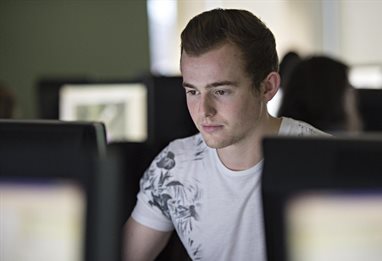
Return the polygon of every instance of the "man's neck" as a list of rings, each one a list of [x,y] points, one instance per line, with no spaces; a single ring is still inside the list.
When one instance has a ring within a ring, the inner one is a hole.
[[[281,124],[281,118],[269,117],[264,123],[264,127],[260,129],[249,138],[238,143],[221,149],[217,149],[218,156],[224,165],[228,168],[232,170],[243,170],[248,169],[254,166],[259,163],[262,159],[262,151],[261,146],[262,138],[266,135],[277,135]]]

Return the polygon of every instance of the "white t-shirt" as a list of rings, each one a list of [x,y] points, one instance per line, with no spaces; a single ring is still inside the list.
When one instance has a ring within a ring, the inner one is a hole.
[[[263,229],[261,198],[261,181],[262,161],[249,169],[241,171],[233,171],[225,167],[220,160],[215,149],[209,148],[204,142],[200,133],[190,137],[173,141],[156,157],[142,178],[136,207],[133,211],[132,216],[136,221],[148,227],[162,231],[169,231],[175,228],[190,256],[194,260],[265,260],[265,247]],[[326,134],[305,123],[288,118],[283,118],[278,135],[324,135]]]

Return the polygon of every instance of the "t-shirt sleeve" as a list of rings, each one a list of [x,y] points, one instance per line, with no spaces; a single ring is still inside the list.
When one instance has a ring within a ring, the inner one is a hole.
[[[160,231],[171,231],[175,228],[174,227],[171,221],[166,217],[161,214],[159,214],[145,203],[145,202],[139,199],[139,194],[138,197],[137,203],[131,215],[134,220],[141,224],[146,226],[147,227]]]
[[[145,172],[140,181],[140,190],[137,196],[137,203],[131,215],[134,220],[141,224],[153,229],[161,231],[170,231],[174,229],[169,210],[169,205],[168,205],[170,198],[166,191],[165,181],[166,179],[166,175],[170,175],[170,173],[173,169],[175,165],[174,156],[167,146],[153,161],[150,166]]]

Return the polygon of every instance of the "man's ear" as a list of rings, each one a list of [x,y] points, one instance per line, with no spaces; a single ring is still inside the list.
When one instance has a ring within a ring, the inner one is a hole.
[[[279,73],[275,72],[272,72],[267,75],[267,76],[263,81],[261,91],[265,101],[267,102],[271,100],[275,95],[277,92],[279,88],[280,82],[280,77]]]

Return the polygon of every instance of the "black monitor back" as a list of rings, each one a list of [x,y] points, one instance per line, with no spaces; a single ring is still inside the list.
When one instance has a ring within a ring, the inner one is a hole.
[[[149,75],[143,80],[150,90],[149,105],[149,114],[151,115],[149,124],[150,142],[161,148],[166,145],[171,141],[177,138],[183,138],[195,134],[197,130],[188,111],[185,93],[183,86],[183,80],[181,76],[161,76]]]
[[[363,127],[364,131],[369,132],[378,132],[382,131],[382,89],[358,89],[356,90],[358,97],[358,102],[360,114],[362,118],[363,122]]]
[[[66,84],[82,84],[90,82],[86,77],[67,77],[69,78],[61,77],[44,77],[37,81],[35,88],[36,94],[37,114],[37,118],[44,119],[59,120],[59,112],[60,96],[59,98],[60,89]]]
[[[289,201],[298,195],[311,192],[347,193],[372,193],[382,196],[382,136],[369,136],[367,137],[340,137],[336,138],[300,137],[267,137],[263,141],[264,164],[262,182],[263,209],[268,261],[294,261],[288,259],[287,224],[287,213]]]

